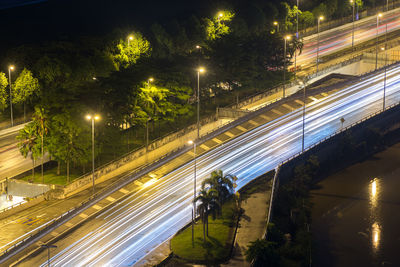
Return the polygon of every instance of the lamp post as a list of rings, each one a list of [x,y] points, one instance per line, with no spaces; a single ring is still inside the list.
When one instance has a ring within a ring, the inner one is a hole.
[[[302,125],[302,152],[304,152],[305,140],[305,122],[306,104],[306,82],[305,80],[300,82],[300,83],[303,87],[303,108]]]
[[[298,11],[300,10],[297,10],[296,15],[296,38],[299,39],[299,35],[298,24]],[[297,9],[299,9],[299,0],[297,0]]]
[[[319,33],[320,23],[324,18],[323,16],[319,16],[317,22],[317,58],[316,67],[316,71],[318,74],[319,60]]]
[[[385,50],[385,58],[384,75],[384,84],[383,101],[383,111],[385,111],[385,106],[386,90],[386,85],[387,69],[387,41],[385,36],[385,46],[383,49]],[[386,29],[385,35],[387,34],[387,25],[386,23],[386,27],[385,31]]]
[[[284,37],[284,55],[283,60],[284,58],[284,63],[283,80],[283,98],[285,98],[285,93],[286,77],[286,54],[287,56],[286,50],[287,44],[287,40],[290,40],[292,36],[288,35]]]
[[[12,86],[11,71],[15,70],[13,65],[10,65],[8,69],[9,75],[9,83],[10,95],[9,99],[10,97],[10,110],[11,122],[11,126],[13,126],[13,117],[12,100]]]
[[[188,142],[189,145],[193,145],[194,153],[194,185],[193,198],[193,202],[192,219],[192,245],[194,248],[194,221],[196,214],[196,201],[195,203],[196,195],[196,167],[197,169],[196,162],[196,144],[194,141],[190,140]]]
[[[131,35],[129,36],[128,37],[128,47],[130,45],[130,41],[134,40],[133,39],[133,36]]]
[[[92,192],[94,196],[95,190],[95,182],[94,171],[95,167],[94,156],[94,132],[95,120],[99,120],[101,118],[97,115],[87,115],[86,118],[87,120],[91,120],[92,132]]]
[[[57,246],[55,245],[42,244],[41,247],[43,248],[47,248],[48,256],[48,267],[50,267],[50,248],[57,248]]]
[[[200,74],[205,72],[205,69],[203,67],[199,67],[197,71],[197,139],[199,139],[200,135],[200,115],[199,117],[200,109]]]
[[[150,83],[154,81],[154,78],[150,77],[147,81],[148,90],[150,87]]]
[[[218,15],[218,23],[220,27],[220,23],[222,16],[223,18],[223,13],[221,12],[219,12]]]
[[[350,3],[352,3],[352,21],[353,19],[352,24],[352,47],[354,51],[354,36],[355,20],[355,1],[357,0],[350,0]]]
[[[376,28],[376,58],[375,71],[377,68],[378,52],[378,33],[379,29],[378,31],[379,25],[379,18],[383,17],[382,16],[382,13],[380,13],[377,15]]]
[[[274,20],[273,25],[277,27],[277,34],[279,31],[279,24],[276,20],[275,22]]]

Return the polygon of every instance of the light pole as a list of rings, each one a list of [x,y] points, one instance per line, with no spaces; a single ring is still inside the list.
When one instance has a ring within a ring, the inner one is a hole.
[[[317,22],[317,54],[316,71],[318,75],[319,59],[319,33],[320,23],[324,18],[323,16],[319,16]]]
[[[194,141],[190,140],[188,142],[189,145],[193,145],[194,153],[194,184],[193,201],[192,219],[192,245],[194,248],[194,221],[196,214],[196,201],[195,203],[196,195],[196,167],[197,169],[196,162],[196,144]]]
[[[302,125],[302,152],[304,152],[305,132],[305,121],[306,103],[306,82],[305,80],[299,83],[303,86],[303,108]]]
[[[277,33],[279,33],[279,24],[276,20],[275,22],[274,20],[273,25],[277,27]]]
[[[10,97],[10,106],[11,126],[13,126],[13,117],[12,100],[12,86],[11,71],[15,70],[13,65],[10,65],[8,69],[9,75],[9,83],[10,95],[9,99]]]
[[[223,16],[223,14],[224,13],[220,12],[218,14],[218,23],[220,27],[220,21]]]
[[[382,13],[380,13],[377,15],[376,30],[376,58],[375,71],[377,68],[378,52],[378,33],[379,29],[378,31],[379,25],[379,18],[383,17],[382,16]]]
[[[355,1],[357,0],[350,0],[350,3],[352,3],[352,20],[353,18],[352,25],[352,47],[354,51],[354,35],[355,19]]]
[[[296,15],[296,38],[299,39],[298,23],[298,11],[300,10],[297,10]],[[299,0],[297,0],[297,9],[299,9]]]
[[[130,41],[132,41],[134,39],[132,35],[128,36],[128,47],[130,45]]]
[[[97,115],[87,115],[86,118],[87,120],[91,120],[92,132],[92,192],[94,196],[95,190],[95,181],[94,172],[95,168],[94,155],[94,132],[95,120],[99,120],[101,118]]]
[[[199,67],[197,71],[197,139],[199,139],[200,135],[200,114],[199,116],[200,110],[200,73],[204,73],[205,71],[206,70],[202,67]]]
[[[42,244],[41,247],[43,248],[47,248],[48,256],[48,267],[50,267],[50,248],[57,248],[57,246],[55,245]]]
[[[387,41],[385,36],[385,46],[383,49],[385,50],[385,59],[384,76],[384,84],[383,101],[383,111],[385,111],[385,106],[386,90],[386,85],[387,69]],[[386,30],[385,35],[387,34],[387,23],[386,26]]]
[[[146,122],[146,153],[148,152],[149,136],[148,123],[151,119],[151,116],[150,118],[149,116]],[[150,82],[153,82],[154,80],[154,78],[150,77],[147,81],[147,88],[150,89]]]
[[[299,39],[298,22],[298,14],[299,10],[296,10],[298,11],[296,13],[296,38],[298,42]],[[295,51],[294,50],[295,54],[294,69],[294,71],[296,77],[297,57],[297,46],[296,44]],[[298,8],[299,6],[299,0],[297,0],[297,8],[298,9]]]
[[[287,56],[286,50],[287,44],[287,40],[290,40],[292,36],[288,35],[284,37],[284,58],[283,56],[284,62],[283,79],[283,98],[285,98],[285,94],[286,78],[286,54]]]

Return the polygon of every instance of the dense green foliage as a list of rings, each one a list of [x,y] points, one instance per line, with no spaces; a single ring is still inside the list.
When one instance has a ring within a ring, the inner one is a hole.
[[[124,143],[122,139],[123,127],[132,129],[136,133],[150,123],[150,132],[156,132],[157,125],[193,119],[197,69],[203,65],[207,71],[201,76],[200,94],[202,106],[210,103],[213,98],[226,98],[229,94],[241,92],[255,92],[280,83],[285,59],[290,64],[289,60],[296,48],[301,51],[302,42],[294,38],[288,43],[287,56],[283,52],[283,35],[288,32],[294,32],[298,13],[300,29],[315,25],[315,17],[323,11],[326,17],[336,17],[347,14],[352,10],[348,1],[336,0],[320,4],[315,1],[305,3],[301,2],[300,9],[291,2],[250,0],[237,0],[214,3],[202,11],[144,23],[139,29],[118,28],[101,37],[62,38],[55,40],[16,46],[8,51],[4,62],[14,62],[17,68],[13,73],[13,101],[16,105],[16,114],[24,104],[33,112],[35,106],[40,106],[48,116],[49,125],[42,150],[49,152],[52,158],[68,165],[71,161],[76,165],[84,166],[89,160],[87,150],[90,146],[90,124],[83,119],[87,113],[101,114],[101,121],[96,124],[96,154],[108,150],[115,150]],[[0,72],[0,109],[2,113],[10,112],[6,108],[8,104],[7,77]],[[281,31],[277,34],[273,20],[279,21]],[[215,106],[210,105],[211,111],[204,108],[204,114],[215,111]],[[357,4],[361,10],[362,0],[357,0]],[[372,5],[369,0],[365,6]],[[149,82],[151,76],[155,81]]]

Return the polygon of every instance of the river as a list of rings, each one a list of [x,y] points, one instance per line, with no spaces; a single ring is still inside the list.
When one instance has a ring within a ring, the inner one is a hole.
[[[313,241],[312,266],[331,267],[344,267],[349,266],[353,267],[386,266],[400,266],[400,144],[397,144],[361,163],[356,164],[325,179],[317,184],[317,188],[311,191],[311,196],[313,204],[312,211],[312,229]]]

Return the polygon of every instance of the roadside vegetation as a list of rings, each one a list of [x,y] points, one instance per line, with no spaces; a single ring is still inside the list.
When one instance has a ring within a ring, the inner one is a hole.
[[[21,154],[35,162],[41,160],[46,152],[58,166],[56,174],[64,176],[67,184],[70,180],[71,165],[83,173],[90,168],[91,154],[91,124],[84,118],[88,114],[98,114],[100,119],[95,126],[95,162],[97,167],[146,144],[146,132],[150,141],[192,124],[196,120],[195,105],[198,96],[201,104],[201,118],[215,113],[216,108],[234,103],[247,96],[279,84],[283,73],[284,62],[290,63],[296,49],[301,52],[302,42],[293,37],[287,45],[287,54],[283,54],[283,35],[295,32],[298,14],[300,30],[314,25],[316,16],[323,12],[326,17],[336,18],[351,13],[351,5],[345,0],[306,3],[302,11],[295,5],[277,0],[270,2],[254,1],[223,2],[212,5],[214,11],[187,14],[180,18],[156,21],[141,26],[141,31],[130,28],[118,28],[101,36],[87,36],[77,39],[64,37],[59,40],[49,40],[16,46],[8,49],[1,61],[16,64],[10,69],[14,117],[22,117],[29,121],[28,114],[33,114],[32,122],[19,134]],[[9,80],[8,71],[0,73],[0,118],[9,119]],[[200,96],[196,95],[197,83],[197,70],[202,65],[207,71],[200,76]],[[360,11],[363,7],[362,0],[356,0]],[[280,30],[273,24],[274,20],[279,22]]]
[[[237,199],[234,194],[235,181],[236,177],[229,175],[223,175],[222,171],[218,170],[211,173],[210,177],[204,180],[201,190],[196,198],[197,211],[200,216],[200,220],[196,222],[194,229],[194,239],[192,243],[192,227],[190,225],[176,235],[171,241],[171,248],[175,257],[193,263],[212,264],[226,261],[230,256],[232,241],[234,237],[234,232],[238,218],[239,210]]]

